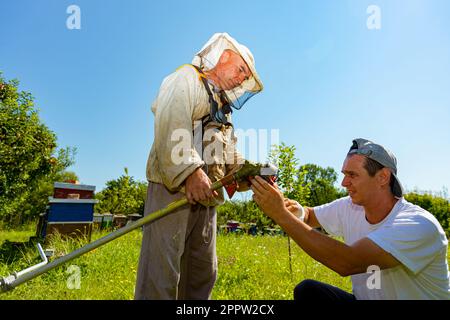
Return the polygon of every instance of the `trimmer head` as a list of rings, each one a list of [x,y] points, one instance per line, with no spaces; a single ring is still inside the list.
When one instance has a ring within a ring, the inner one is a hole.
[[[278,172],[278,168],[272,164],[268,163],[263,164],[259,163],[254,163],[246,161],[242,167],[237,172],[233,174],[234,182],[224,186],[230,199],[231,199],[238,187],[239,183],[244,182],[249,182],[250,178],[257,176],[261,176],[263,178],[272,185],[276,181]]]

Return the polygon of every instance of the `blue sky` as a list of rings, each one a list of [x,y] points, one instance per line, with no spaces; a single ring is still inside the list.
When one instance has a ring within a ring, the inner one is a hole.
[[[450,156],[450,22],[448,18],[450,2],[437,0],[274,1],[125,1],[114,0],[30,1],[0,1],[0,69],[7,79],[16,78],[21,81],[20,89],[32,92],[42,120],[57,135],[59,147],[77,146],[76,164],[69,169],[78,174],[82,183],[95,185],[101,191],[106,181],[120,177],[125,166],[137,180],[145,180],[145,166],[153,138],[153,115],[149,109],[163,78],[182,64],[190,62],[193,56],[215,32],[226,32],[251,49],[255,57],[257,69],[265,86],[264,91],[247,102],[243,109],[234,113],[235,128],[246,130],[279,130],[280,141],[296,146],[300,162],[334,167],[339,173],[344,158],[353,138],[363,137],[384,145],[397,155],[400,179],[406,188],[437,191],[450,186],[449,160]],[[72,3],[81,9],[81,30],[71,30],[66,27],[67,9]],[[381,29],[368,29],[367,20],[371,17],[366,8],[375,4],[381,12]]]

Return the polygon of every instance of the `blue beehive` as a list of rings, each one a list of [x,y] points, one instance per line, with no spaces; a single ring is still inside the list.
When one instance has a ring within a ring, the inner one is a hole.
[[[38,228],[39,236],[44,238],[48,235],[56,232],[67,235],[85,235],[90,239],[92,228],[94,213],[94,206],[99,200],[92,199],[95,187],[76,184],[60,183],[55,183],[55,188],[54,197],[49,197],[49,204],[46,211],[42,216],[42,222]],[[80,199],[80,192],[86,198]],[[75,198],[66,198],[69,196]]]
[[[51,197],[49,199],[49,205],[50,205],[47,222],[93,222],[94,206],[97,200],[91,199],[58,199]]]

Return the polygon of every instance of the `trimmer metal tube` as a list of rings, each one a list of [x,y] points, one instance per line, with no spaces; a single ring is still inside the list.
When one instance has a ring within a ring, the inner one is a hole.
[[[156,220],[185,205],[188,204],[188,200],[184,198],[171,203],[166,207],[160,210],[154,212],[113,232],[68,254],[53,261],[47,264],[47,261],[43,266],[40,264],[24,270],[18,273],[11,275],[0,280],[1,292],[9,291],[23,283],[28,281],[44,273],[80,256],[122,236],[127,233],[155,220]],[[216,190],[223,186],[221,181],[218,181],[212,184],[211,189]]]

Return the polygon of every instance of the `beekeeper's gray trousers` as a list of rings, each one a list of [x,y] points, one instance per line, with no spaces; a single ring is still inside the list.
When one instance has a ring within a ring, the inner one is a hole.
[[[143,237],[139,261],[135,293],[135,299],[209,299],[217,276],[216,235],[216,213],[215,208],[188,204],[151,223],[144,226]],[[183,193],[171,193],[161,184],[149,182],[145,207],[145,215],[165,207],[170,203],[183,197]]]

